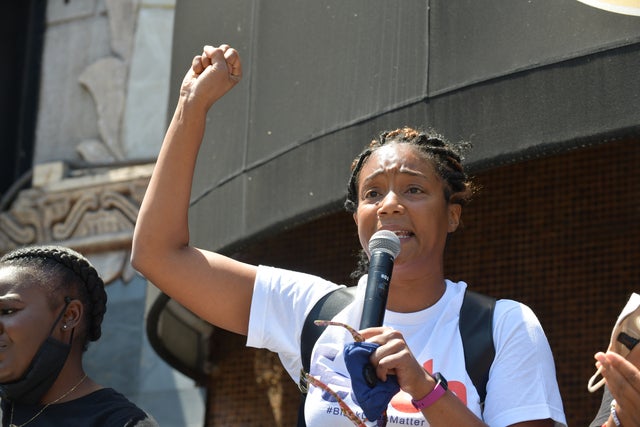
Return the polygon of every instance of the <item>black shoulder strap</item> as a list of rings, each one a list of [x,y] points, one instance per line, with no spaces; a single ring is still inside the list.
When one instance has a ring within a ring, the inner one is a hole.
[[[297,427],[306,427],[306,423],[304,417],[304,408],[308,386],[302,375],[305,372],[309,373],[310,367],[312,350],[316,342],[326,327],[313,324],[315,320],[331,320],[336,315],[354,299],[357,287],[348,287],[335,290],[322,297],[314,306],[307,316],[305,320],[301,334],[301,348],[302,370],[299,382],[299,388],[302,393],[299,408]]]
[[[491,297],[467,290],[465,294],[462,306],[460,311],[459,326],[463,344],[466,370],[473,382],[480,396],[480,402],[484,403],[490,368],[495,356],[495,349],[493,339],[493,316],[496,300]]]
[[[465,367],[480,396],[481,404],[485,401],[489,370],[495,356],[495,350],[493,340],[493,315],[496,299],[491,297],[467,290],[465,294],[460,313],[459,327],[463,343],[465,362]],[[314,321],[319,319],[328,320],[332,318],[355,298],[356,287],[339,288],[329,293],[319,300],[308,314],[301,333],[301,355],[303,372],[309,372],[311,360],[311,354],[315,343],[323,331],[325,327],[314,325]],[[301,376],[299,387],[302,393],[302,400],[299,408],[298,427],[304,427],[304,405],[307,389],[306,383]]]
[[[301,335],[301,352],[302,364],[304,372],[309,372],[312,351],[315,343],[326,327],[324,326],[318,326],[314,324],[314,320],[330,320],[334,317],[355,298],[356,287],[348,287],[344,288],[340,288],[325,295],[317,302],[307,316],[304,323]]]

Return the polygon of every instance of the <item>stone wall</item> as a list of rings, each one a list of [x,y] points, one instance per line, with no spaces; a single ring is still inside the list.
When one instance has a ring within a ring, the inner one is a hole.
[[[151,350],[145,334],[145,311],[148,304],[148,283],[129,264],[130,246],[136,217],[166,126],[166,119],[175,0],[49,0],[48,5],[35,147],[31,179],[20,185],[15,185],[0,213],[0,253],[28,244],[59,244],[71,247],[85,254],[99,270],[106,283],[109,300],[101,340],[90,347],[85,359],[85,366],[89,374],[103,385],[116,388],[153,415],[164,426],[201,426],[204,419],[204,393],[188,378],[172,369]]]

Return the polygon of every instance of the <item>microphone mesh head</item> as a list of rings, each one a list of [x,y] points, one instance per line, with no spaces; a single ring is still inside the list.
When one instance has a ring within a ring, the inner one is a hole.
[[[399,253],[401,248],[400,240],[396,234],[391,231],[387,230],[381,230],[373,234],[369,242],[369,250],[371,254],[376,250],[380,250],[385,252],[391,255],[395,259]]]

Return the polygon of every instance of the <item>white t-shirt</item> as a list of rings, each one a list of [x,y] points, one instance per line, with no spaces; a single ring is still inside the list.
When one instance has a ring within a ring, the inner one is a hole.
[[[496,303],[493,326],[496,355],[490,371],[484,413],[480,410],[478,394],[465,369],[464,354],[458,324],[466,283],[446,281],[446,292],[435,305],[416,313],[385,312],[384,324],[401,332],[414,355],[429,372],[440,372],[448,381],[449,387],[470,409],[490,426],[506,426],[522,421],[551,418],[560,426],[567,425],[556,379],[553,357],[545,335],[536,316],[526,305],[510,300],[500,300]],[[306,315],[320,298],[339,286],[315,276],[268,267],[259,266],[251,308],[247,345],[276,352],[290,376],[297,384],[302,365],[300,354],[300,336]],[[329,326],[318,340],[312,354],[311,373],[336,391],[357,415],[363,419],[362,411],[353,399],[349,378],[342,355],[344,345],[354,340],[342,327]],[[316,387],[311,387],[306,400],[305,416],[308,427],[330,426],[337,427],[354,425],[343,414],[334,399]],[[422,414],[412,406],[410,396],[401,391],[391,401],[387,409],[388,426],[429,426]],[[359,281],[356,299],[333,319],[358,328],[366,286],[366,276]]]

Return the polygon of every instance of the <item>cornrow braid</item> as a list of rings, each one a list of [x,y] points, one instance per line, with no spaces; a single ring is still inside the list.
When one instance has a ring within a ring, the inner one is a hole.
[[[437,173],[444,181],[445,192],[444,197],[447,202],[465,205],[470,199],[473,193],[473,187],[462,165],[463,155],[470,147],[470,143],[464,142],[453,144],[448,141],[438,134],[433,132],[428,133],[407,127],[394,130],[382,132],[378,139],[374,139],[353,161],[347,191],[347,197],[344,205],[346,210],[352,213],[356,211],[358,204],[358,187],[359,173],[371,154],[381,147],[390,143],[405,143],[417,147],[426,157],[432,161]]]
[[[106,309],[107,297],[103,281],[94,267],[84,256],[77,252],[68,248],[60,246],[30,246],[14,250],[0,258],[0,263],[25,267],[35,267],[37,274],[44,279],[53,278],[57,288],[62,286],[66,292],[76,290],[84,308],[84,317],[86,328],[86,336],[84,347],[86,349],[89,341],[97,341],[101,335],[101,326]]]

